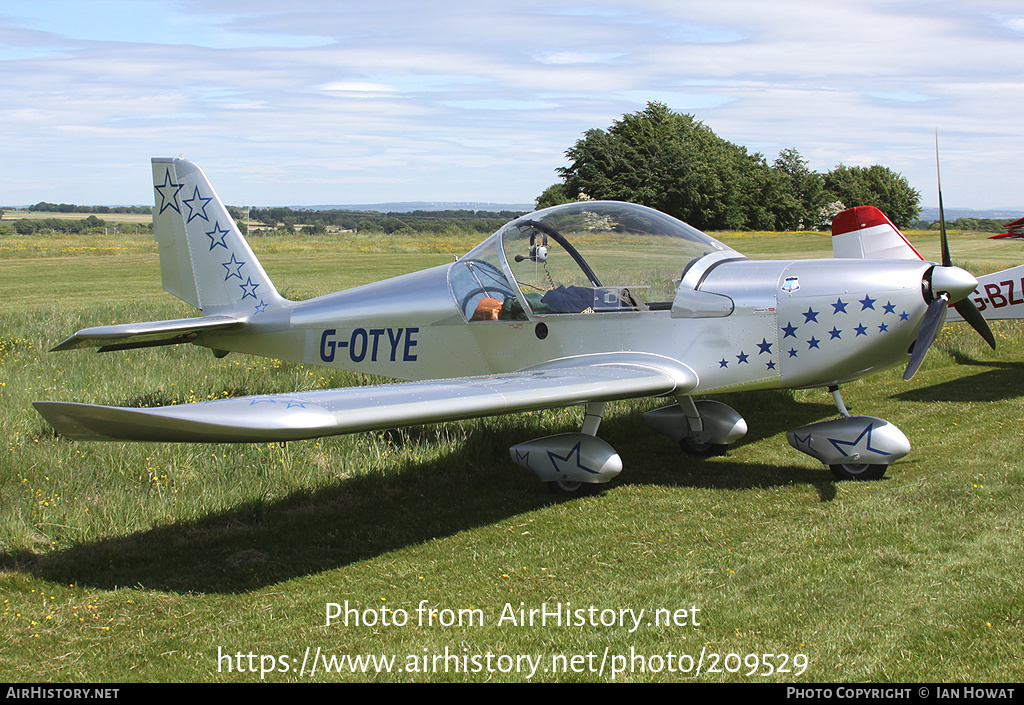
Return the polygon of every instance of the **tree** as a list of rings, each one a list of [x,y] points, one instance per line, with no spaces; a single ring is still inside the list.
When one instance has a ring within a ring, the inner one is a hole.
[[[901,175],[885,167],[878,165],[867,167],[850,167],[840,164],[824,176],[824,187],[832,199],[841,201],[848,207],[871,205],[878,208],[889,217],[897,227],[906,228],[920,213],[920,192],[912,188],[907,180]]]
[[[591,129],[566,152],[571,164],[558,170],[564,181],[564,196],[569,200],[585,196],[603,200],[626,200],[650,206],[681,219],[700,229],[774,228],[777,217],[774,200],[783,186],[761,156],[720,138],[709,128],[691,115],[675,113],[662,103],[651,102],[643,111],[625,115],[607,130]]]
[[[574,199],[567,194],[564,183],[557,183],[550,186],[536,199],[535,204],[536,209],[541,209],[570,202]]]
[[[777,225],[778,229],[794,230],[818,228],[822,208],[828,201],[821,175],[807,168],[807,161],[794,149],[783,149],[771,167],[783,181],[785,191],[777,207],[778,216]]]

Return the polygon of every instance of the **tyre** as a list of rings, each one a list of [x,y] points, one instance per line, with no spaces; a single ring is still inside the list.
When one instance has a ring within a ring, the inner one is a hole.
[[[589,496],[596,494],[600,491],[602,485],[598,483],[585,483],[576,481],[560,480],[546,483],[551,491],[555,494],[563,497],[574,498]]]
[[[849,463],[830,465],[830,468],[835,477],[840,480],[853,480],[862,481],[877,480],[882,478],[887,470],[888,466],[883,464],[856,464]]]

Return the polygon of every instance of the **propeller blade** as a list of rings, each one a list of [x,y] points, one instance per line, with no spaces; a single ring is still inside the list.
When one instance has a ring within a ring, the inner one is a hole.
[[[944,213],[941,185],[941,177],[939,165],[938,133],[936,128],[935,138],[936,154],[936,163],[938,194],[940,222],[941,246],[942,266],[952,266],[951,256],[949,250]]]
[[[982,315],[977,307],[970,299],[962,299],[953,306],[956,310],[984,339],[989,344],[992,349],[996,348],[995,338],[986,320]]]
[[[924,358],[945,320],[949,302],[949,295],[943,291],[929,306],[923,320],[919,334],[913,345],[913,351],[903,376],[904,381],[908,381],[913,378],[923,362]]]
[[[979,333],[992,349],[996,348],[994,336],[988,324],[974,303],[968,298],[962,298],[956,302],[954,306],[958,313]],[[939,162],[938,133],[936,128],[935,138],[937,182],[939,206],[942,266],[948,267],[952,266],[951,256],[949,250],[941,187],[941,176]],[[905,376],[905,380],[911,378]]]

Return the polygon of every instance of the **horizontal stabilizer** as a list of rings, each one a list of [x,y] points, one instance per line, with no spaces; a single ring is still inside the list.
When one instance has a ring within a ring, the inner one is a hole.
[[[687,392],[697,385],[696,373],[677,363],[660,369],[645,363],[614,362],[574,367],[557,367],[483,377],[354,387],[294,393],[243,397],[175,406],[148,408],[130,408],[47,401],[34,402],[35,407],[59,433],[74,439],[191,442],[277,442],[547,408],[613,400]]]
[[[228,316],[215,315],[203,317],[101,326],[82,329],[50,350],[61,351],[81,348],[98,347],[100,352],[115,350],[176,344],[189,342],[203,332],[241,327],[245,325],[242,320]]]

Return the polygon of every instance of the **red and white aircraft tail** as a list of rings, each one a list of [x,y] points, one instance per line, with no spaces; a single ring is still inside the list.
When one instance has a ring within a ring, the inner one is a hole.
[[[873,206],[860,206],[845,210],[836,215],[832,223],[832,241],[834,258],[878,259],[924,259],[883,212]]]
[[[880,259],[924,259],[894,224],[875,206],[860,206],[845,210],[834,217],[832,225],[833,258]],[[970,297],[984,318],[989,320],[1024,319],[1024,264],[1010,269],[978,277],[979,285]],[[965,320],[951,305],[946,321],[958,321]]]

